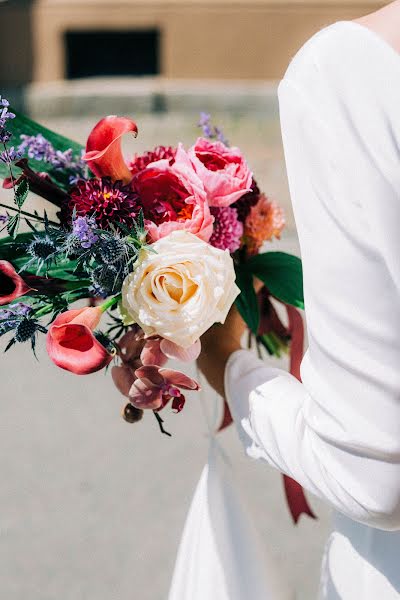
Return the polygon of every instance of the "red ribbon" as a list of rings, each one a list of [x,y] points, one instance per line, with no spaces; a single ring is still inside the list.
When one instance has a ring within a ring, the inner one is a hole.
[[[263,328],[268,321],[274,330],[280,330],[279,333],[283,331],[291,338],[290,351],[290,373],[301,382],[300,367],[303,355],[304,341],[304,328],[303,319],[299,311],[294,307],[284,303],[286,309],[289,323],[286,329],[281,322],[264,288],[260,296],[261,320],[266,319],[262,324]],[[302,486],[297,482],[287,475],[283,475],[284,489],[287,502],[294,523],[297,523],[302,513],[306,514],[315,519],[317,519],[308,503]],[[222,420],[217,432],[220,432],[231,424],[233,420],[229,408],[225,400]]]
[[[291,337],[290,354],[290,373],[301,382],[300,367],[303,357],[304,341],[304,325],[302,316],[296,308],[290,305],[285,304],[289,322],[288,331]],[[309,515],[312,519],[317,519],[309,505],[302,486],[297,482],[287,475],[283,475],[285,494],[290,512],[295,523],[297,523],[302,513]]]

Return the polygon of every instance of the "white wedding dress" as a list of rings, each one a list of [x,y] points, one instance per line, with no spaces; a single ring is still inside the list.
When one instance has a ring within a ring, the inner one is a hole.
[[[290,189],[303,259],[305,303],[309,345],[301,367],[302,383],[282,370],[269,367],[244,350],[234,353],[227,364],[225,386],[237,429],[249,456],[265,460],[337,509],[332,533],[327,544],[321,576],[320,598],[326,600],[399,600],[400,594],[400,55],[378,35],[356,22],[340,21],[319,31],[297,52],[278,88],[282,131]]]

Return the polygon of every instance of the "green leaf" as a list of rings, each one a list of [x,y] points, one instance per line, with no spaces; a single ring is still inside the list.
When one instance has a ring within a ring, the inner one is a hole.
[[[17,206],[21,209],[28,195],[29,191],[29,185],[27,179],[22,179],[21,183],[20,183],[16,189],[15,194],[15,202]]]
[[[301,260],[297,257],[283,252],[266,252],[253,257],[247,262],[247,266],[250,272],[264,283],[271,293],[274,296],[281,301],[299,308],[304,309],[303,283],[302,266]]]
[[[76,142],[58,134],[12,109],[11,110],[16,114],[16,118],[7,122],[7,129],[12,133],[11,145],[18,147],[22,140],[20,136],[23,134],[30,136],[35,136],[40,133],[47,140],[52,144],[55,149],[64,152],[71,148],[75,156],[79,156],[84,147]],[[50,164],[43,161],[37,161],[33,159],[29,159],[29,165],[34,171],[51,173],[52,178],[56,180],[57,184],[66,191],[69,187],[68,173],[61,171],[54,171],[54,167]],[[9,172],[8,165],[0,161],[0,180],[9,177]],[[13,167],[13,174],[17,177],[20,172],[19,168]]]
[[[77,282],[78,276],[74,271],[78,261],[69,259],[64,259],[56,263],[58,264],[47,269],[43,268],[37,272],[37,265],[34,264],[27,268],[26,273],[53,278],[62,279],[68,281]],[[15,255],[10,257],[10,261],[16,270],[20,270],[28,261],[32,257],[25,255],[16,257]],[[83,286],[87,285],[88,280],[83,277],[79,278]],[[0,255],[2,255],[0,247]]]
[[[236,305],[242,317],[251,331],[255,334],[257,334],[259,323],[259,309],[256,295],[253,284],[253,277],[251,272],[247,267],[247,265],[243,265],[236,267],[236,282],[242,293],[236,298]]]
[[[5,260],[9,260],[10,262],[14,262],[14,259],[20,256],[25,253],[24,245],[30,242],[34,236],[34,232],[25,232],[18,234],[16,242],[10,237],[7,236],[0,238],[0,259]]]
[[[10,236],[14,239],[15,239],[17,235],[20,222],[20,215],[21,214],[17,213],[9,217],[7,223],[7,231]]]

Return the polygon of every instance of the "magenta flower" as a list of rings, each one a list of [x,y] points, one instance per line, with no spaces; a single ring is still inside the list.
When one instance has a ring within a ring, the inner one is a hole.
[[[134,381],[129,393],[130,402],[137,408],[144,409],[160,410],[172,399],[172,409],[177,412],[181,411],[185,403],[185,397],[180,390],[199,390],[200,386],[197,382],[179,371],[155,366],[143,366],[135,371],[136,380]]]
[[[155,242],[177,230],[182,230],[194,234],[207,243],[212,233],[213,221],[203,183],[195,171],[183,146],[179,144],[173,164],[168,159],[160,160],[149,165],[143,170],[137,173],[132,180],[132,188],[139,198],[144,215],[146,227],[151,242]]]
[[[231,254],[240,248],[244,229],[243,224],[238,218],[238,213],[236,209],[232,207],[211,207],[211,214],[215,217],[213,233],[210,239],[210,244],[215,247],[221,250],[228,250]]]
[[[242,196],[251,191],[252,181],[252,174],[240,150],[236,147],[227,147],[223,142],[199,138],[195,144],[188,152],[190,159],[197,174],[203,183],[210,206],[226,207],[239,200]]]
[[[112,182],[110,178],[102,178],[104,179],[94,178],[87,180],[80,180],[77,184],[70,192],[70,199],[63,208],[63,221],[69,221],[74,211],[78,217],[82,217],[86,216],[94,219],[98,226],[102,229],[107,229],[111,227],[118,227],[119,222],[131,228],[140,210],[140,203],[137,194],[131,190],[130,186],[123,185],[120,181]]]
[[[149,165],[160,160],[168,160],[170,165],[174,162],[176,153],[176,149],[172,147],[157,146],[153,151],[147,151],[141,155],[136,154],[133,159],[131,163],[128,165],[132,175],[133,176],[142,171]]]

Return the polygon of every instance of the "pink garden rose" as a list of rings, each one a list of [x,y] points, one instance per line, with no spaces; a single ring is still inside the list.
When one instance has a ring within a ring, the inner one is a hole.
[[[226,207],[232,204],[238,200],[245,194],[251,190],[252,180],[252,173],[239,149],[235,147],[228,147],[220,141],[213,141],[202,138],[199,138],[194,146],[190,149],[188,153],[196,172],[202,181],[207,194],[208,201],[210,206]]]
[[[150,164],[146,168],[135,175],[132,181],[132,186],[140,199],[150,240],[154,242],[168,235],[173,231],[183,230],[193,234],[207,242],[212,235],[214,219],[211,215],[205,190],[202,181],[196,173],[186,151],[180,143],[177,150],[175,160],[171,166],[169,159],[160,160]]]

